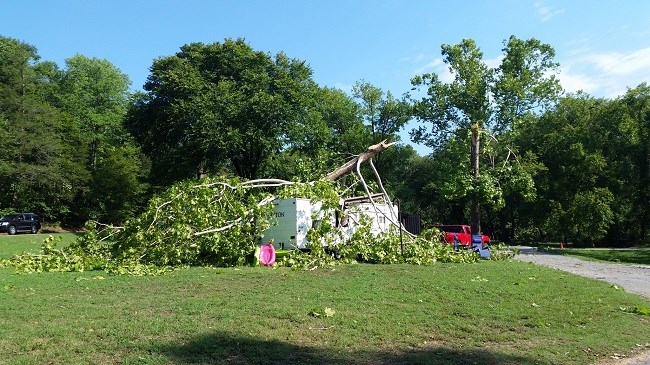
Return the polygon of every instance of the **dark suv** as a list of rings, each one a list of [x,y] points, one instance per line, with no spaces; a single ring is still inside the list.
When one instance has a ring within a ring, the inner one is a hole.
[[[41,226],[40,219],[36,214],[32,213],[13,213],[0,218],[0,232],[7,232],[8,234],[13,235],[19,232],[27,232],[35,234],[40,230]]]

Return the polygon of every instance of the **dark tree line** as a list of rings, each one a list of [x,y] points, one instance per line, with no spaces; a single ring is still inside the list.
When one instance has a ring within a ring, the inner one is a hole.
[[[66,67],[62,70],[54,63],[40,60],[35,47],[11,38],[0,37],[0,136],[0,210],[5,211],[33,211],[42,215],[44,219],[79,225],[89,218],[117,222],[134,212],[145,198],[147,171],[147,161],[124,128],[124,119],[129,103],[128,78],[108,61],[77,55],[66,60]]]
[[[421,214],[424,223],[468,223],[504,241],[559,240],[580,243],[647,243],[650,237],[647,226],[650,216],[650,87],[643,83],[616,100],[597,99],[584,94],[563,95],[556,78],[553,48],[536,40],[507,39],[504,43],[502,65],[488,68],[478,47],[471,39],[441,48],[455,80],[444,84],[435,73],[413,78],[414,92],[399,99],[364,81],[357,82],[350,96],[339,90],[318,86],[307,63],[281,53],[274,55],[254,50],[242,39],[205,44],[195,43],[182,46],[176,54],[154,60],[143,92],[130,94],[128,77],[106,60],[77,55],[67,59],[64,67],[40,60],[35,47],[11,38],[0,38],[0,210],[36,211],[49,221],[78,225],[89,218],[115,224],[135,215],[152,194],[178,181],[216,174],[236,175],[247,178],[269,177],[305,181],[317,179],[381,139],[397,140],[407,121],[415,119],[421,124],[411,133],[415,141],[434,147],[431,156],[419,156],[409,145],[399,144],[376,157],[376,165],[389,192],[400,199],[404,211]]]
[[[647,243],[650,179],[648,141],[650,128],[648,108],[650,104],[650,86],[643,83],[616,100],[597,99],[581,93],[562,97],[557,104],[538,117],[525,121],[518,128],[490,141],[481,157],[483,165],[493,173],[492,192],[488,191],[482,196],[489,197],[496,192],[495,202],[482,204],[483,230],[502,240],[510,242],[557,241],[590,244],[624,245]],[[454,138],[433,153],[425,168],[416,169],[411,177],[427,198],[420,207],[422,214],[432,221],[440,222],[459,221],[467,222],[471,203],[459,180],[463,180],[467,190],[471,190],[471,180],[465,176],[469,165],[468,136],[462,135]],[[422,171],[426,171],[426,177],[421,176]],[[506,156],[511,162],[505,164]]]

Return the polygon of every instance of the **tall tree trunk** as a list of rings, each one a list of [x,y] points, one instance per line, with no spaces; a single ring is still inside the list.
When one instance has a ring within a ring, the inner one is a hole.
[[[472,181],[474,186],[477,186],[480,173],[479,166],[480,144],[480,128],[478,122],[475,122],[471,128],[472,133],[471,144],[471,151]],[[481,230],[480,223],[480,213],[479,196],[475,189],[471,197],[471,228],[472,234],[479,234]]]
[[[517,222],[516,217],[516,213],[514,208],[510,208],[510,225],[511,225],[510,229],[509,240],[512,241],[515,239],[516,231],[516,226]]]
[[[206,168],[207,162],[204,160],[202,160],[199,165],[198,167],[197,174],[197,180],[200,180],[206,177],[207,177]]]
[[[641,123],[641,134],[642,144],[639,169],[639,215],[638,213],[640,233],[639,242],[642,244],[650,242],[650,237],[648,237],[648,223],[650,220],[650,146],[648,141],[650,138],[650,133],[647,132],[643,133],[643,123]],[[645,115],[645,123],[648,127],[647,131],[650,130],[650,110]]]

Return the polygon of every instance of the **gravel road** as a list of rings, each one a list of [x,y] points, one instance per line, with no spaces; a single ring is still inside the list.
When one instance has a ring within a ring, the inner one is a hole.
[[[539,251],[536,248],[524,246],[518,246],[522,254],[514,256],[516,260],[531,262],[537,264],[548,267],[555,268],[583,276],[605,281],[622,287],[628,292],[638,294],[650,299],[650,265],[633,265],[599,262],[583,260],[578,258]]]

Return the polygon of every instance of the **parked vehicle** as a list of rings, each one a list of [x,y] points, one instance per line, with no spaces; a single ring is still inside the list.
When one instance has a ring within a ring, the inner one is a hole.
[[[436,225],[435,227],[442,231],[444,235],[443,241],[448,244],[454,244],[456,241],[458,246],[459,245],[470,247],[472,242],[471,226],[467,225]],[[481,241],[483,248],[489,245],[491,240],[489,236],[481,234]]]
[[[10,236],[20,232],[25,232],[35,234],[41,229],[40,217],[33,213],[14,213],[12,214],[6,215],[0,218],[0,232],[7,232]]]

